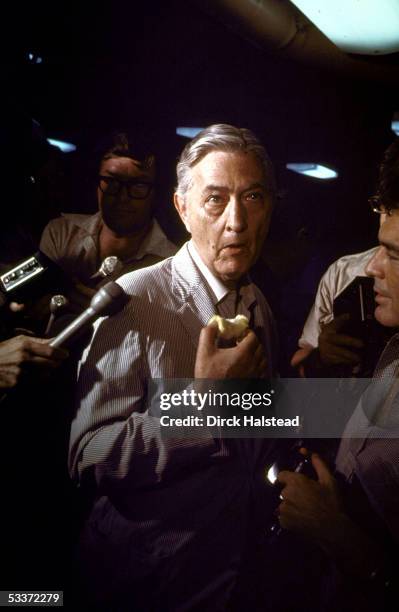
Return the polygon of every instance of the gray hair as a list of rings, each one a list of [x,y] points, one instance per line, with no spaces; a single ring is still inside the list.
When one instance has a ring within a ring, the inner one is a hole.
[[[269,157],[265,149],[253,132],[245,128],[238,128],[234,126],[226,124],[215,124],[208,127],[203,130],[187,144],[183,150],[177,165],[177,182],[176,193],[183,198],[191,186],[192,181],[191,170],[197,163],[209,153],[215,151],[238,152],[252,152],[260,161],[264,170],[267,187],[274,201],[276,193],[276,184],[273,166]]]

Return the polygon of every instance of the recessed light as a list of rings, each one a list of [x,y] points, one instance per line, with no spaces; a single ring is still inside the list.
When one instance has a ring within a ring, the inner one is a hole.
[[[287,163],[286,168],[297,173],[323,180],[329,180],[334,179],[338,177],[338,173],[333,169],[323,165],[314,163]]]

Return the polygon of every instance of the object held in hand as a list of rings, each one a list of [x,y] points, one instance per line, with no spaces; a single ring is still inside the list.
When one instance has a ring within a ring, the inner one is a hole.
[[[6,272],[0,275],[0,306],[12,302],[21,304],[38,299],[49,293],[53,293],[56,291],[59,293],[69,286],[69,282],[63,270],[43,253],[39,251],[32,256],[24,260]]]
[[[107,256],[103,261],[99,270],[99,274],[104,278],[112,274],[120,272],[124,268],[122,263],[117,256]]]
[[[45,338],[49,336],[53,325],[56,318],[69,304],[68,300],[63,294],[58,294],[51,297],[49,307],[50,311],[50,315],[44,334]]]
[[[58,294],[53,296],[52,297],[50,301],[50,311],[52,314],[57,312],[60,309],[68,305],[68,301],[66,297],[62,294]]]
[[[276,461],[270,467],[266,472],[266,481],[275,488],[274,495],[276,507],[275,514],[279,517],[278,507],[280,503],[284,498],[281,485],[278,481],[278,476],[280,471],[287,470],[297,473],[303,474],[317,481],[317,475],[311,461],[311,453],[307,452],[298,452],[303,446],[304,440],[297,440],[290,448],[279,454]],[[278,519],[271,522],[266,531],[266,535],[275,539],[279,538],[283,530]]]
[[[226,319],[218,315],[215,315],[209,320],[208,325],[217,325],[218,329],[218,333],[219,337],[225,340],[230,340],[234,339],[238,341],[242,339],[246,333],[249,325],[249,322],[247,317],[243,315],[238,315],[233,319]]]

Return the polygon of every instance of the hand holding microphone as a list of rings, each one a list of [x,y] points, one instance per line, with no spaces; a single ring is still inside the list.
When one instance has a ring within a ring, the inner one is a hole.
[[[47,339],[19,335],[0,343],[0,389],[9,390],[15,388],[21,381],[33,376],[45,375],[50,371],[59,366],[68,356],[68,352],[61,348],[51,347]]]
[[[68,351],[64,349],[64,345],[68,345],[99,316],[115,314],[127,303],[128,297],[120,286],[114,282],[109,282],[94,295],[88,308],[75,319],[60,333],[51,340],[20,335],[0,343],[0,389],[10,390],[18,386],[28,372],[37,376],[39,372],[46,373],[60,365],[68,356]],[[7,396],[0,394],[0,402]],[[53,303],[53,309],[57,308],[56,304],[57,300]]]

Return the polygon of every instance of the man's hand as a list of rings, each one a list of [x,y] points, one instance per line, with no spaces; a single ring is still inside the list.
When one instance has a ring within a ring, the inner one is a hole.
[[[341,503],[336,480],[323,460],[316,454],[312,454],[311,459],[318,478],[316,482],[303,474],[286,471],[279,472],[278,482],[284,486],[281,495],[282,501],[278,509],[280,523],[283,528],[319,540],[323,541],[326,535],[334,526],[342,513]]]
[[[379,543],[370,539],[343,511],[340,497],[336,480],[323,460],[315,453],[311,457],[313,466],[317,474],[318,480],[313,480],[302,474],[285,471],[279,472],[278,481],[284,486],[281,495],[282,501],[278,509],[280,525],[286,529],[314,539],[329,556],[347,573],[362,579],[369,579],[373,571],[383,563],[384,553]],[[304,454],[308,453],[303,448]]]
[[[0,388],[7,389],[15,387],[24,375],[28,373],[48,372],[58,366],[68,356],[68,352],[63,349],[49,347],[50,340],[30,337],[21,335],[0,343]]]
[[[348,365],[354,366],[359,364],[361,360],[361,352],[364,347],[364,343],[359,339],[339,332],[349,320],[349,315],[341,315],[329,323],[322,326],[322,330],[319,336],[318,345],[319,356],[321,363],[325,366]]]
[[[218,330],[217,326],[209,325],[202,329],[198,346],[195,365],[195,378],[223,379],[246,378],[260,378],[264,376],[267,370],[267,365],[263,349],[254,332],[249,331],[245,337],[233,348],[218,348],[216,345]]]

